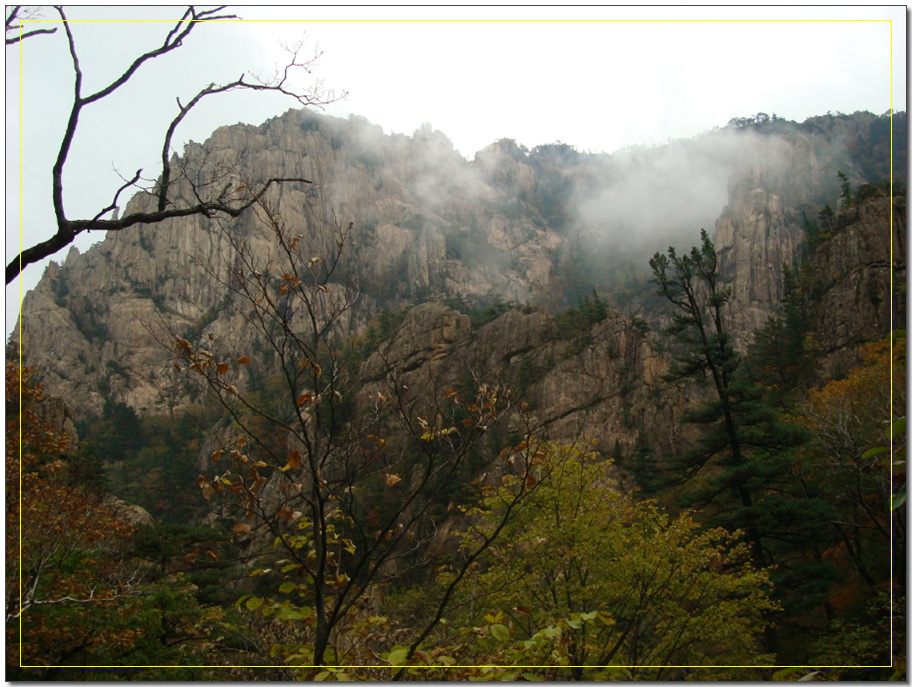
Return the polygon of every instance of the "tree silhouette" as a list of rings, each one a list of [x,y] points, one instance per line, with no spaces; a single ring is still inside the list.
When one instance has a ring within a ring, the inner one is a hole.
[[[24,249],[9,262],[6,269],[6,284],[10,283],[27,266],[55,253],[73,242],[80,233],[90,230],[118,231],[140,223],[155,224],[171,218],[195,215],[209,217],[237,217],[259,200],[270,187],[284,183],[310,183],[306,178],[270,177],[254,188],[236,188],[224,166],[210,170],[209,178],[204,182],[198,173],[193,180],[181,166],[173,164],[172,143],[176,129],[191,110],[206,97],[238,90],[275,92],[291,97],[303,106],[322,105],[332,100],[331,95],[324,97],[318,89],[300,89],[293,83],[295,75],[302,71],[309,74],[318,56],[306,60],[299,58],[300,46],[291,49],[288,63],[271,78],[266,80],[246,74],[231,82],[222,84],[211,83],[184,102],[177,98],[177,112],[163,135],[161,158],[162,170],[158,180],[144,179],[140,168],[118,188],[109,204],[90,217],[75,219],[68,216],[64,204],[63,175],[81,118],[89,107],[112,96],[123,86],[132,80],[146,63],[178,49],[198,26],[210,22],[237,19],[236,15],[223,13],[224,7],[202,10],[189,6],[174,24],[159,46],[138,56],[116,79],[93,93],[83,92],[84,75],[80,63],[76,43],[64,9],[57,5],[56,9],[66,37],[74,75],[74,86],[69,116],[52,171],[52,203],[56,218],[56,232],[52,237]],[[21,45],[23,40],[41,34],[55,33],[57,29],[41,29],[23,32],[24,23],[35,18],[33,14],[24,13],[19,6],[9,8],[6,18],[6,45]],[[130,189],[144,191],[155,197],[155,203],[151,210],[131,212],[122,217],[116,217],[120,195]],[[182,177],[191,183],[193,200],[187,203],[174,195],[175,185]]]

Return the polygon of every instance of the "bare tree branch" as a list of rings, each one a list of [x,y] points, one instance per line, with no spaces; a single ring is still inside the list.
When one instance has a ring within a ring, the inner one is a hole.
[[[56,32],[57,28],[49,29],[36,29],[22,33],[23,26],[22,20],[35,20],[37,13],[26,11],[21,17],[22,6],[14,6],[9,9],[5,24],[5,31],[6,35],[5,42],[7,46],[12,45],[31,37],[42,34],[52,34]],[[19,24],[13,24],[19,19]],[[12,32],[20,32],[17,34]]]
[[[137,57],[118,78],[91,95],[82,94],[83,75],[74,38],[64,8],[56,6],[65,31],[74,73],[73,98],[69,117],[52,172],[52,202],[56,218],[57,232],[51,238],[24,249],[6,267],[6,281],[8,285],[27,266],[49,256],[70,244],[81,232],[91,230],[117,231],[140,223],[153,224],[177,217],[200,215],[210,218],[218,215],[236,217],[258,201],[271,186],[289,182],[312,183],[304,178],[272,177],[257,189],[248,189],[243,199],[227,197],[225,193],[204,198],[199,192],[200,184],[191,182],[191,195],[197,200],[182,207],[169,195],[174,187],[171,158],[173,138],[177,128],[189,112],[205,97],[237,90],[272,91],[291,97],[304,106],[321,106],[334,98],[321,96],[316,89],[298,90],[290,84],[292,70],[303,70],[309,74],[315,59],[299,60],[300,46],[292,51],[288,64],[269,81],[245,74],[232,82],[220,85],[212,83],[198,92],[185,105],[177,98],[178,112],[164,134],[161,157],[162,173],[156,188],[149,191],[157,197],[157,210],[153,212],[135,212],[118,219],[101,219],[117,208],[118,199],[124,190],[139,183],[141,170],[117,190],[112,201],[91,219],[72,220],[67,217],[64,205],[63,174],[78,127],[83,108],[108,97],[133,78],[144,63],[178,49],[198,24],[237,18],[233,15],[223,13],[224,7],[205,10],[188,7],[166,36],[160,46]],[[14,6],[7,17],[7,31],[19,15],[21,8]]]
[[[220,201],[202,202],[186,207],[153,212],[135,212],[116,220],[95,219],[91,220],[64,220],[60,222],[57,234],[49,239],[24,250],[6,266],[6,283],[9,284],[21,271],[24,267],[48,256],[67,246],[81,233],[88,230],[118,231],[137,224],[156,224],[168,219],[196,215],[201,215],[211,218],[220,213],[233,217],[238,217],[261,197],[272,185],[289,182],[313,183],[302,178],[271,178],[252,197],[238,205],[233,206]]]

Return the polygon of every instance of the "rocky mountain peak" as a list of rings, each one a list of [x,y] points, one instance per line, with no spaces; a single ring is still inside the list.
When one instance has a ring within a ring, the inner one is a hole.
[[[858,141],[877,139],[883,118],[865,116],[830,127],[777,122],[767,130],[721,130],[693,140],[614,154],[582,154],[563,144],[541,145],[528,152],[508,138],[491,144],[468,163],[444,135],[427,126],[410,136],[384,134],[381,129],[356,116],[343,120],[294,109],[258,126],[243,124],[218,128],[205,144],[189,143],[176,160],[178,194],[192,194],[188,179],[205,179],[237,194],[273,175],[306,179],[312,183],[288,183],[266,197],[267,204],[231,222],[193,217],[113,233],[84,253],[72,248],[62,264],[51,263],[38,287],[26,296],[19,328],[28,360],[42,369],[50,389],[85,412],[98,413],[109,395],[142,412],[158,411],[175,404],[163,343],[166,330],[197,338],[215,333],[227,348],[238,349],[249,343],[239,306],[218,282],[237,261],[238,245],[266,270],[276,259],[278,249],[262,213],[278,218],[291,236],[300,236],[312,256],[325,259],[335,251],[340,231],[350,226],[338,271],[339,284],[360,294],[348,325],[352,335],[383,311],[398,311],[415,304],[444,300],[467,313],[506,303],[544,306],[553,314],[574,305],[593,290],[609,296],[617,307],[660,327],[664,317],[650,298],[647,259],[672,244],[685,249],[696,242],[703,217],[715,222],[715,243],[733,292],[730,318],[741,347],[774,309],[782,293],[782,269],[793,265],[804,237],[802,216],[815,216],[825,203],[838,204],[838,171],[859,182],[873,163],[851,151]],[[130,210],[148,207],[152,197],[140,193],[130,201]],[[504,325],[504,339],[527,336],[538,342],[521,328]],[[438,332],[461,332],[465,321],[458,317]],[[403,332],[418,341],[423,334]]]

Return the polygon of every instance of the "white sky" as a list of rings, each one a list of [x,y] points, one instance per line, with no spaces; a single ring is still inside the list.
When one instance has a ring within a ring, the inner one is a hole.
[[[504,136],[531,147],[560,140],[584,151],[610,152],[634,144],[654,144],[699,133],[760,111],[798,121],[828,112],[906,110],[906,7],[551,7],[322,7],[232,7],[243,20],[198,26],[182,48],[148,64],[110,100],[84,110],[65,176],[65,203],[70,219],[91,217],[108,204],[121,183],[113,168],[128,176],[141,167],[145,176],[155,175],[164,130],[176,111],[175,96],[185,101],[210,82],[230,81],[246,71],[267,73],[284,58],[277,44],[305,37],[308,47],[323,50],[315,75],[327,88],[349,92],[347,98],[324,109],[335,116],[358,114],[392,132],[411,134],[424,122],[445,133],[465,157]],[[71,102],[72,70],[62,30],[6,49],[6,263],[23,248],[54,233],[50,175]],[[114,80],[137,55],[160,44],[171,22],[182,14],[181,7],[92,7],[67,8],[75,38],[87,94]],[[242,93],[210,98],[184,121],[173,142],[179,151],[186,140],[204,141],[217,126],[242,122],[257,124],[296,105],[280,96]],[[36,263],[6,289],[6,335],[15,325],[21,296],[39,280],[45,266]],[[102,238],[97,232],[76,241],[81,251]],[[53,20],[57,14],[48,7],[42,17]],[[66,249],[53,258],[62,263]]]

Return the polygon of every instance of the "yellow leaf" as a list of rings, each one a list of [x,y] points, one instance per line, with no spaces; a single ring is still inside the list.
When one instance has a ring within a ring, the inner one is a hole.
[[[402,478],[394,474],[387,473],[385,477],[386,477],[386,481],[387,485],[391,487],[400,482]]]

